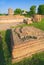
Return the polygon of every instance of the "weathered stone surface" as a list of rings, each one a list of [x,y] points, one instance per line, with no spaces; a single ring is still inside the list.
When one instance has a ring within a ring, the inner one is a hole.
[[[14,13],[13,9],[9,8],[8,11],[8,15],[13,15]]]
[[[32,19],[31,18],[27,18],[26,20],[25,18],[23,22],[27,24],[31,24],[32,23]]]
[[[44,15],[41,15],[42,19],[44,19]]]
[[[41,15],[35,15],[34,14],[33,21],[38,22],[40,22],[42,18]]]
[[[0,23],[12,23],[23,22],[23,19],[26,17],[19,15],[9,15],[11,16],[7,15],[9,16],[0,16]]]
[[[19,61],[24,58],[30,56],[35,53],[37,52],[44,51],[44,31],[40,31],[42,30],[36,28],[32,26],[33,27],[29,26],[24,27],[20,28],[21,27],[14,29],[13,28],[11,32],[12,32],[11,36],[12,34],[11,38],[12,44],[11,42],[12,50],[12,61],[17,61],[15,62]]]

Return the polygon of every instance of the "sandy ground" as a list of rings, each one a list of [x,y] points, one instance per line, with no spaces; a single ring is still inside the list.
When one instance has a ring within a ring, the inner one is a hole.
[[[4,23],[0,24],[0,30],[6,30],[11,28],[11,26],[15,26],[22,23],[16,22],[14,22],[16,23]]]

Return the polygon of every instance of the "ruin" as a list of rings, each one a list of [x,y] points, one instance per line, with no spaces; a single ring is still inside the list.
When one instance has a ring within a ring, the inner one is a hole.
[[[32,55],[32,54],[42,51],[44,51],[44,31],[43,31],[32,26],[28,26],[24,27],[19,27],[15,29],[13,28],[11,31],[11,40],[12,54],[12,61],[15,62],[20,61],[22,59]]]
[[[27,18],[22,21],[27,24],[32,24],[32,19],[31,18]]]
[[[9,8],[8,11],[8,15],[13,15],[14,13],[13,9]]]
[[[33,21],[38,22],[40,22],[42,20],[42,16],[37,14],[38,15],[34,15],[33,17]]]
[[[40,22],[44,17],[44,15],[41,15],[37,14],[31,17],[29,17],[29,18],[22,15],[14,15],[14,13],[13,9],[9,8],[8,11],[8,15],[6,15],[0,16],[0,23],[11,23],[20,22],[24,22],[24,20],[26,24],[30,24],[34,22]],[[25,10],[22,14],[26,14]]]

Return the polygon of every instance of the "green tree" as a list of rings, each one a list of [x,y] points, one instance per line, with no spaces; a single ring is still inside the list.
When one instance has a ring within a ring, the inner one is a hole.
[[[32,16],[36,14],[36,5],[35,7],[34,5],[30,7],[29,15],[30,14]]]
[[[43,5],[39,5],[38,10],[38,14],[44,15],[44,3]]]
[[[14,12],[14,14],[21,14],[22,12],[23,11],[19,8],[17,8]]]

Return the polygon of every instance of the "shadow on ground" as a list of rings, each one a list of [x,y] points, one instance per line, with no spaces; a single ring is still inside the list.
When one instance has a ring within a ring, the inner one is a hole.
[[[3,45],[2,38],[0,38],[0,65],[6,65],[5,62],[6,64],[5,60],[3,48]]]
[[[7,45],[10,57],[12,57],[11,52],[12,48],[11,50],[11,38],[10,40],[11,30],[9,28],[6,32],[5,36],[5,40]]]

